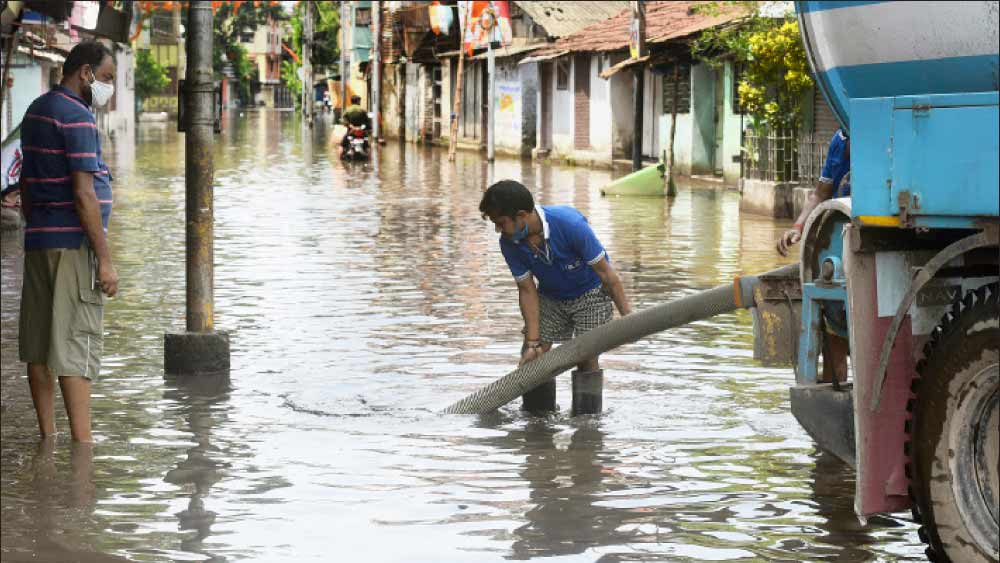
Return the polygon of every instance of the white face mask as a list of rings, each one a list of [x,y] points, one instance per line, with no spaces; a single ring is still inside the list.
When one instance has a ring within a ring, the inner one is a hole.
[[[97,82],[96,77],[94,81],[89,84],[92,92],[92,101],[94,107],[103,107],[111,98],[114,92],[114,85],[98,81]]]

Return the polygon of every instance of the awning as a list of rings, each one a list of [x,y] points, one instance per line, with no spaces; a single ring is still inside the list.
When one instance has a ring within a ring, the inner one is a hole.
[[[600,77],[604,79],[608,79],[615,74],[621,71],[636,65],[643,65],[650,60],[651,55],[647,55],[636,59],[627,59],[612,66],[599,74]]]
[[[495,57],[500,58],[509,57],[537,50],[547,45],[543,43],[542,44],[528,45],[523,45],[508,47],[502,47],[495,50]],[[471,59],[484,60],[488,58],[488,50],[473,56]]]
[[[568,54],[571,51],[565,50],[561,50],[552,52],[533,56],[526,57],[525,59],[521,60],[519,64],[525,64],[539,62],[552,59]]]
[[[33,58],[47,60],[54,63],[63,64],[66,58],[59,53],[48,49],[32,48],[30,46],[18,45],[17,49],[18,53],[24,54]]]

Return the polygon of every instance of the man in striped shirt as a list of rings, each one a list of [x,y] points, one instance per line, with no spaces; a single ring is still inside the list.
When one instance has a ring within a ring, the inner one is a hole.
[[[28,379],[42,437],[54,435],[54,380],[58,377],[74,441],[91,442],[90,400],[91,381],[97,379],[103,345],[103,307],[105,299],[117,293],[118,279],[107,244],[107,230],[112,206],[111,175],[103,161],[93,108],[106,104],[114,91],[115,63],[111,51],[99,42],[89,41],[76,45],[64,61],[62,83],[30,104],[22,121],[22,206],[26,219],[24,244],[25,258],[19,329],[20,360],[28,364]]]

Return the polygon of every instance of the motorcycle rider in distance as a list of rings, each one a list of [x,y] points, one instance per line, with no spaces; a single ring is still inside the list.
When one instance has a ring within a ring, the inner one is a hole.
[[[364,126],[366,140],[371,126],[370,119],[366,110],[360,106],[361,98],[354,94],[351,98],[351,105],[345,109],[342,118],[343,124],[347,126],[347,131],[341,142],[342,149],[341,156],[347,151],[350,139],[354,130]]]

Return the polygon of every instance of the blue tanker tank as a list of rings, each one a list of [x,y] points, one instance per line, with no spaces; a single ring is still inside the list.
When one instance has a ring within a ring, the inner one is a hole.
[[[998,160],[999,149],[998,84],[1000,77],[1000,55],[998,51],[998,14],[1000,6],[997,2],[860,2],[796,2],[801,34],[817,83],[845,130],[852,136],[852,219],[863,225],[932,228],[972,228],[982,217],[996,217],[1000,212]]]

